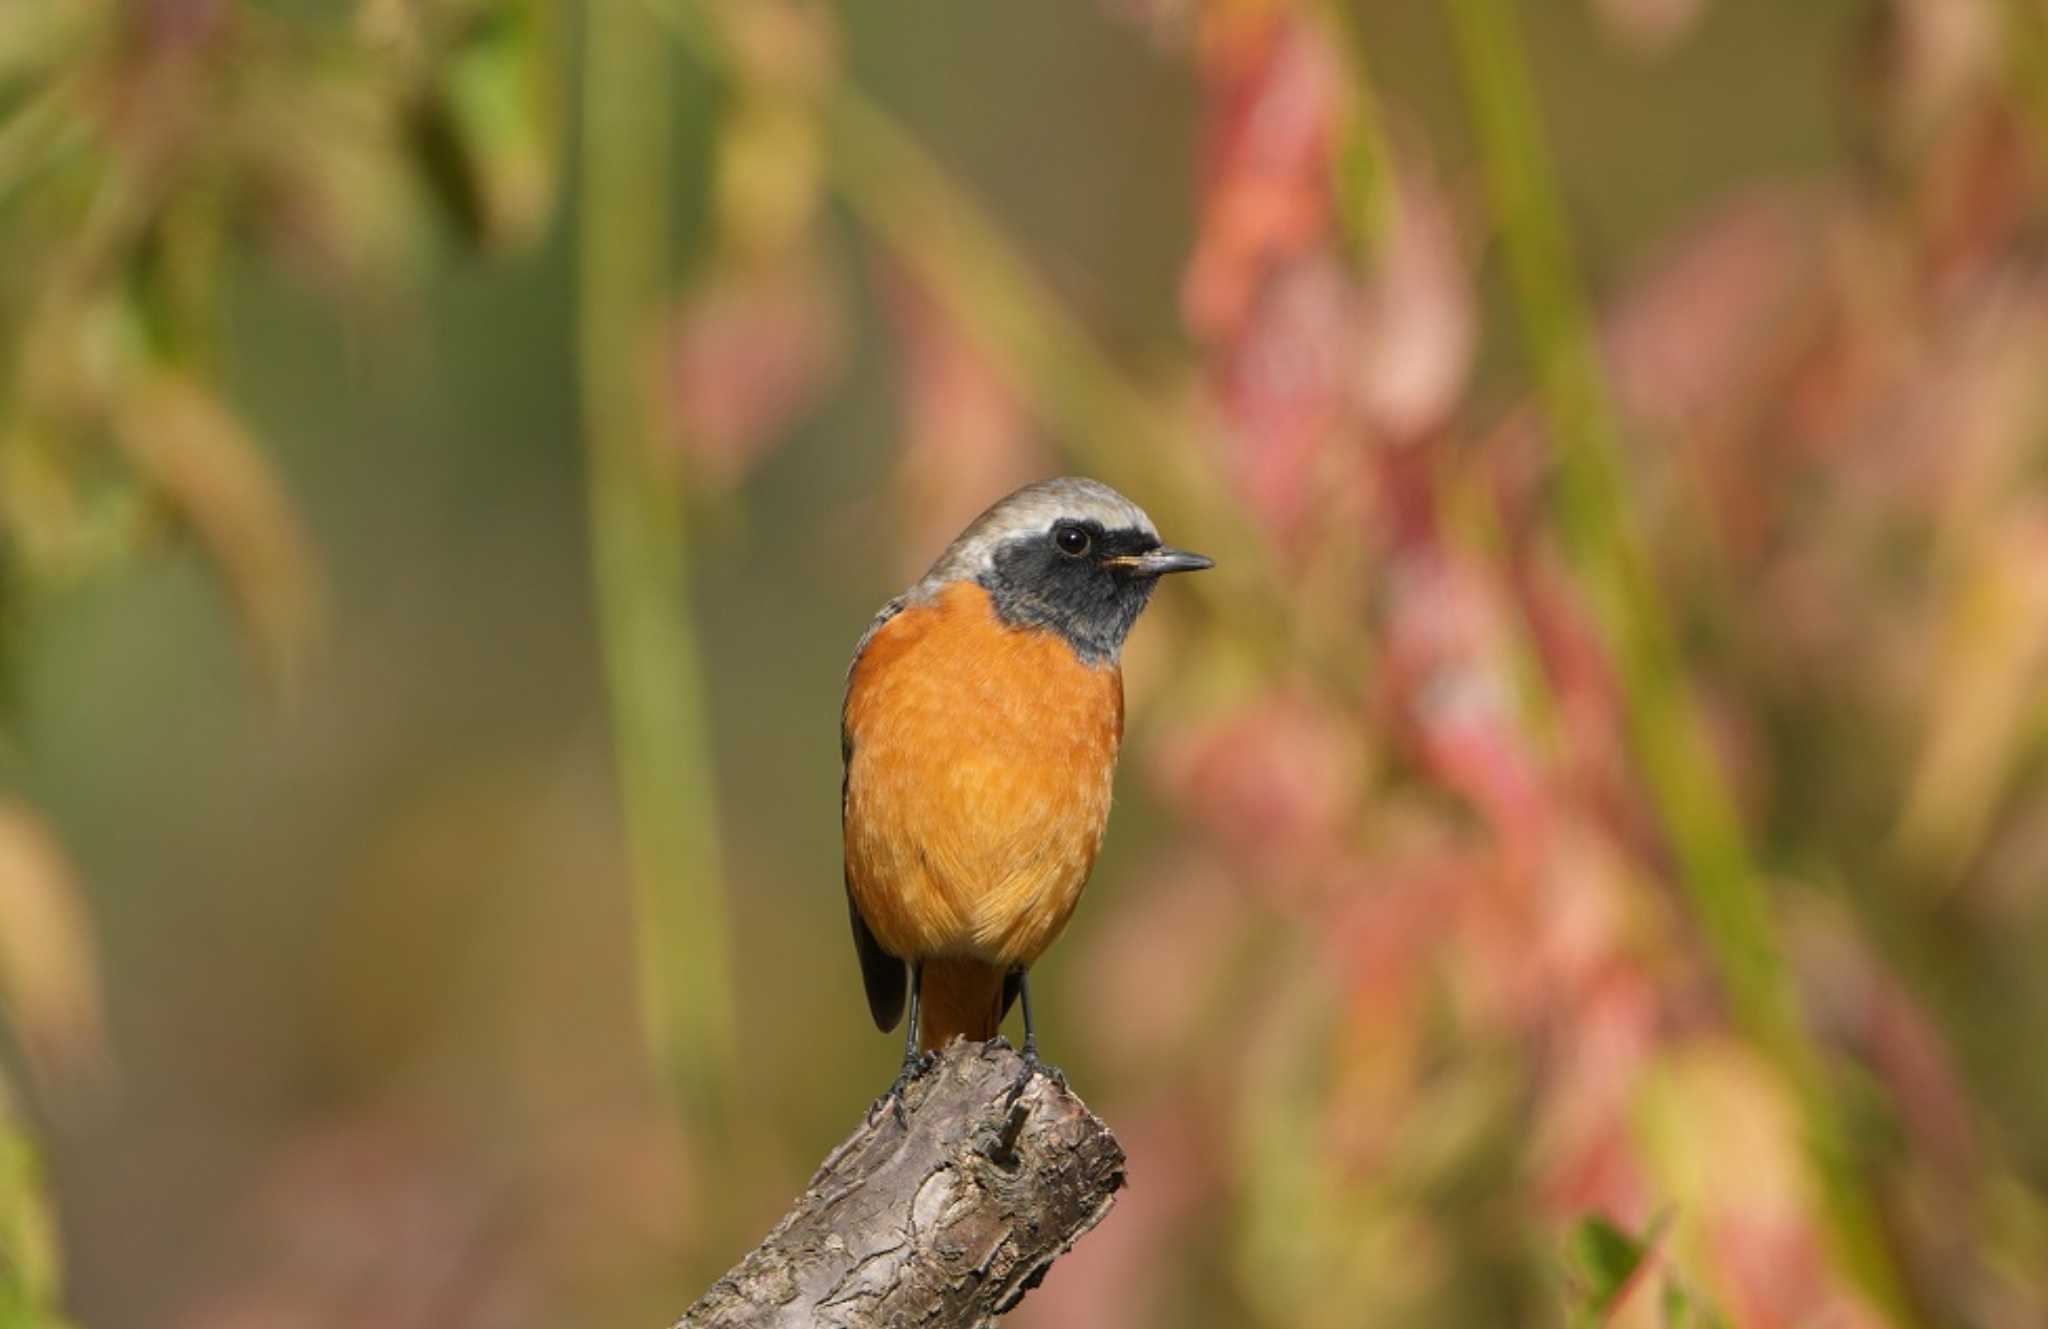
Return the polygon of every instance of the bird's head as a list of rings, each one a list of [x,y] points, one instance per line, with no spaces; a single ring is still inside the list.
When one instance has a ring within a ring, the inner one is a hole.
[[[1148,514],[1109,486],[1081,477],[1061,477],[1029,485],[1000,500],[969,525],[953,542],[919,585],[929,588],[962,580],[977,583],[989,593],[998,617],[1016,626],[1060,632],[1082,659],[1092,664],[1114,662],[1129,631],[1163,574],[1208,569],[1213,562],[1204,556],[1164,546]]]

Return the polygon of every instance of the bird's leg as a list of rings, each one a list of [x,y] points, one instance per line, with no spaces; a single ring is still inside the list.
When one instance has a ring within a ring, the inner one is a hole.
[[[1021,1007],[1025,1031],[1021,1054],[1023,1065],[1006,1096],[1006,1102],[1013,1105],[1035,1075],[1043,1073],[1062,1089],[1066,1087],[1065,1075],[1058,1068],[1041,1061],[1038,1052],[1027,971],[1017,972],[1019,1003]]]
[[[1062,1088],[1066,1088],[1066,1078],[1059,1068],[1041,1060],[1038,1053],[1028,978],[1028,973],[1019,971],[1019,996],[1025,1028],[1025,1036],[1022,1052],[1023,1060],[1031,1070],[1044,1073]]]
[[[904,1052],[901,1074],[906,1079],[914,1074],[918,1060],[918,1041],[921,1016],[921,987],[922,967],[921,962],[911,962],[910,967],[910,988]]]
[[[1028,1066],[1035,1067],[1039,1061],[1027,971],[1018,971],[1019,996],[1025,1032],[1021,1053]]]
[[[907,1128],[908,1124],[903,1102],[904,1093],[910,1082],[930,1064],[930,1056],[920,1053],[918,1047],[920,1016],[922,963],[914,961],[910,963],[909,1002],[904,1054],[898,1075],[884,1097],[890,1104],[899,1124]]]

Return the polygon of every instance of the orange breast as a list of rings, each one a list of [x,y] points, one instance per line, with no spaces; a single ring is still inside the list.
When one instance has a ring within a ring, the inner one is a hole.
[[[1050,944],[1069,918],[1099,850],[1110,804],[1112,776],[1124,719],[1119,669],[1084,665],[1065,642],[1049,631],[1007,628],[996,617],[986,591],[970,583],[955,583],[929,603],[905,609],[874,634],[852,670],[845,717],[850,742],[844,843],[850,887],[864,919],[884,948],[904,958],[968,957],[1007,969],[1028,966]]]

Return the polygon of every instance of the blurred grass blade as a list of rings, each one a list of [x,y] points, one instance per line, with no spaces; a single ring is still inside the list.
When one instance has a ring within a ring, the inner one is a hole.
[[[20,1123],[4,1084],[0,1084],[0,1325],[7,1329],[62,1329],[64,1322],[59,1312],[61,1264],[57,1226],[48,1198],[40,1154]]]
[[[679,478],[656,451],[650,366],[669,275],[672,73],[663,33],[640,0],[597,0],[585,10],[578,249],[579,345],[595,587],[637,911],[639,988],[649,1052],[663,1084],[699,1111],[715,1109],[735,1055],[728,932],[700,659],[689,614],[689,584]]]
[[[1970,562],[1954,574],[1946,618],[1932,631],[1934,660],[1928,684],[1930,718],[1897,831],[1898,848],[1905,862],[1938,894],[1954,888],[1983,845],[2013,771],[2035,731],[2029,714],[2039,701],[2043,663],[2048,660],[2048,591],[2039,572],[2048,549],[2048,522],[2030,512],[2006,521],[1981,516],[1974,524],[1980,542],[1966,553]]]
[[[854,211],[1008,373],[1049,425],[1090,469],[1110,482],[1152,494],[1169,484],[1172,492],[1153,501],[1170,510],[1191,504],[1190,450],[1171,420],[1108,362],[1091,335],[1007,241],[1000,229],[906,130],[880,106],[851,89],[840,89],[832,102],[833,166],[840,190]]]
[[[1902,1320],[1911,1317],[1875,1207],[1856,1166],[1816,1052],[1794,1008],[1767,897],[1691,694],[1674,632],[1666,620],[1639,533],[1632,526],[1621,457],[1621,442],[1554,186],[1512,0],[1454,0],[1450,7],[1466,88],[1527,347],[1558,458],[1558,517],[1569,557],[1587,588],[1620,670],[1631,745],[1678,863],[1679,876],[1738,1023],[1770,1053],[1802,1099],[1815,1166],[1827,1190],[1832,1230],[1843,1257],[1866,1291]]]
[[[1455,0],[1452,9],[1527,346],[1558,456],[1559,523],[1575,566],[1584,578],[1624,675],[1632,737],[1729,995],[1743,1024],[1777,1043],[1790,1031],[1792,1019],[1765,896],[1751,866],[1731,799],[1719,776],[1686,687],[1675,641],[1662,613],[1637,534],[1630,527],[1621,471],[1619,433],[1605,391],[1588,315],[1578,292],[1559,206],[1553,198],[1535,122],[1537,105],[1521,62],[1509,0]]]
[[[63,1091],[89,1090],[104,1077],[107,1063],[97,964],[79,883],[69,861],[43,817],[16,799],[0,798],[0,1003],[33,1072],[47,1086]]]
[[[320,628],[322,599],[313,555],[298,518],[278,476],[238,418],[211,391],[185,375],[170,371],[145,371],[123,397],[114,419],[114,435],[136,470],[191,528],[230,592],[250,638],[272,679],[291,695]]]

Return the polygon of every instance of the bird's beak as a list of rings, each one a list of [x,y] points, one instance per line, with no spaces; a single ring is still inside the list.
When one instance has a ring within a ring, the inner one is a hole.
[[[1213,568],[1213,560],[1199,554],[1167,547],[1163,547],[1145,553],[1115,557],[1104,560],[1107,565],[1142,576],[1155,576],[1170,573],[1198,571]]]

